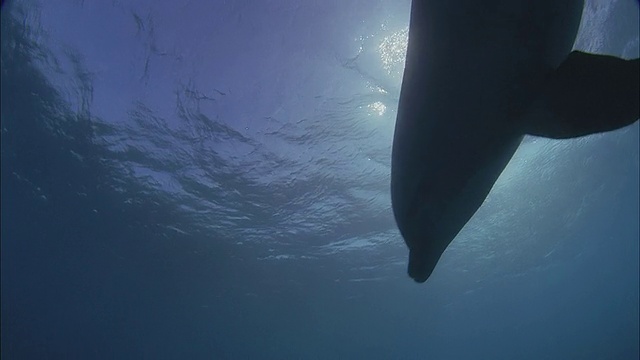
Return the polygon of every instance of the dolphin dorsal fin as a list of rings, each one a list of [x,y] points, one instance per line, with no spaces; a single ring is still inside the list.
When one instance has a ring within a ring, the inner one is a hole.
[[[618,129],[631,124],[638,120],[640,113],[640,59],[626,60],[612,56],[591,54],[574,50],[567,58],[545,81],[532,107],[525,117],[525,132],[532,135],[558,139],[578,137]]]

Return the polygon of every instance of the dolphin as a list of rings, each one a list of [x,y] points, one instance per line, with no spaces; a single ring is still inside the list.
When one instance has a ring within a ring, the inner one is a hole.
[[[392,208],[398,228],[409,249],[408,275],[420,284],[428,279],[444,251],[482,204],[493,185],[514,154],[525,134],[558,139],[572,138],[617,129],[636,122],[640,114],[639,59],[626,60],[611,56],[572,51],[584,5],[583,0],[412,0],[408,46],[393,141],[391,179]]]

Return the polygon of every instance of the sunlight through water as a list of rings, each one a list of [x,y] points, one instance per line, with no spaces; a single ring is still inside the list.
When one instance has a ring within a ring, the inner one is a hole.
[[[383,67],[389,75],[396,76],[401,76],[404,69],[404,62],[406,53],[408,38],[408,26],[404,29],[396,32],[388,36],[384,37],[378,48]]]

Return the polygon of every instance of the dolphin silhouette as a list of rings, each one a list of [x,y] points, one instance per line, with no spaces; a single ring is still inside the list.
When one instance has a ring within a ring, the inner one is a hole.
[[[577,137],[617,129],[636,122],[640,114],[639,61],[572,51],[584,5],[583,0],[458,0],[413,0],[411,8],[408,48],[393,141],[391,187],[392,205],[396,223],[410,251],[408,273],[418,283],[428,279],[444,251],[481,205],[495,182],[515,152],[525,134],[560,139]]]

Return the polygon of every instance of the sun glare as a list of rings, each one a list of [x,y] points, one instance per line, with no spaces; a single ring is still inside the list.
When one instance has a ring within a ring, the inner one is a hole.
[[[375,115],[382,116],[386,111],[386,105],[379,101],[377,101],[367,106],[371,112],[372,111]]]
[[[384,37],[378,47],[378,51],[381,59],[383,68],[391,75],[401,75],[403,71],[408,39],[408,28],[396,32],[388,36]]]

